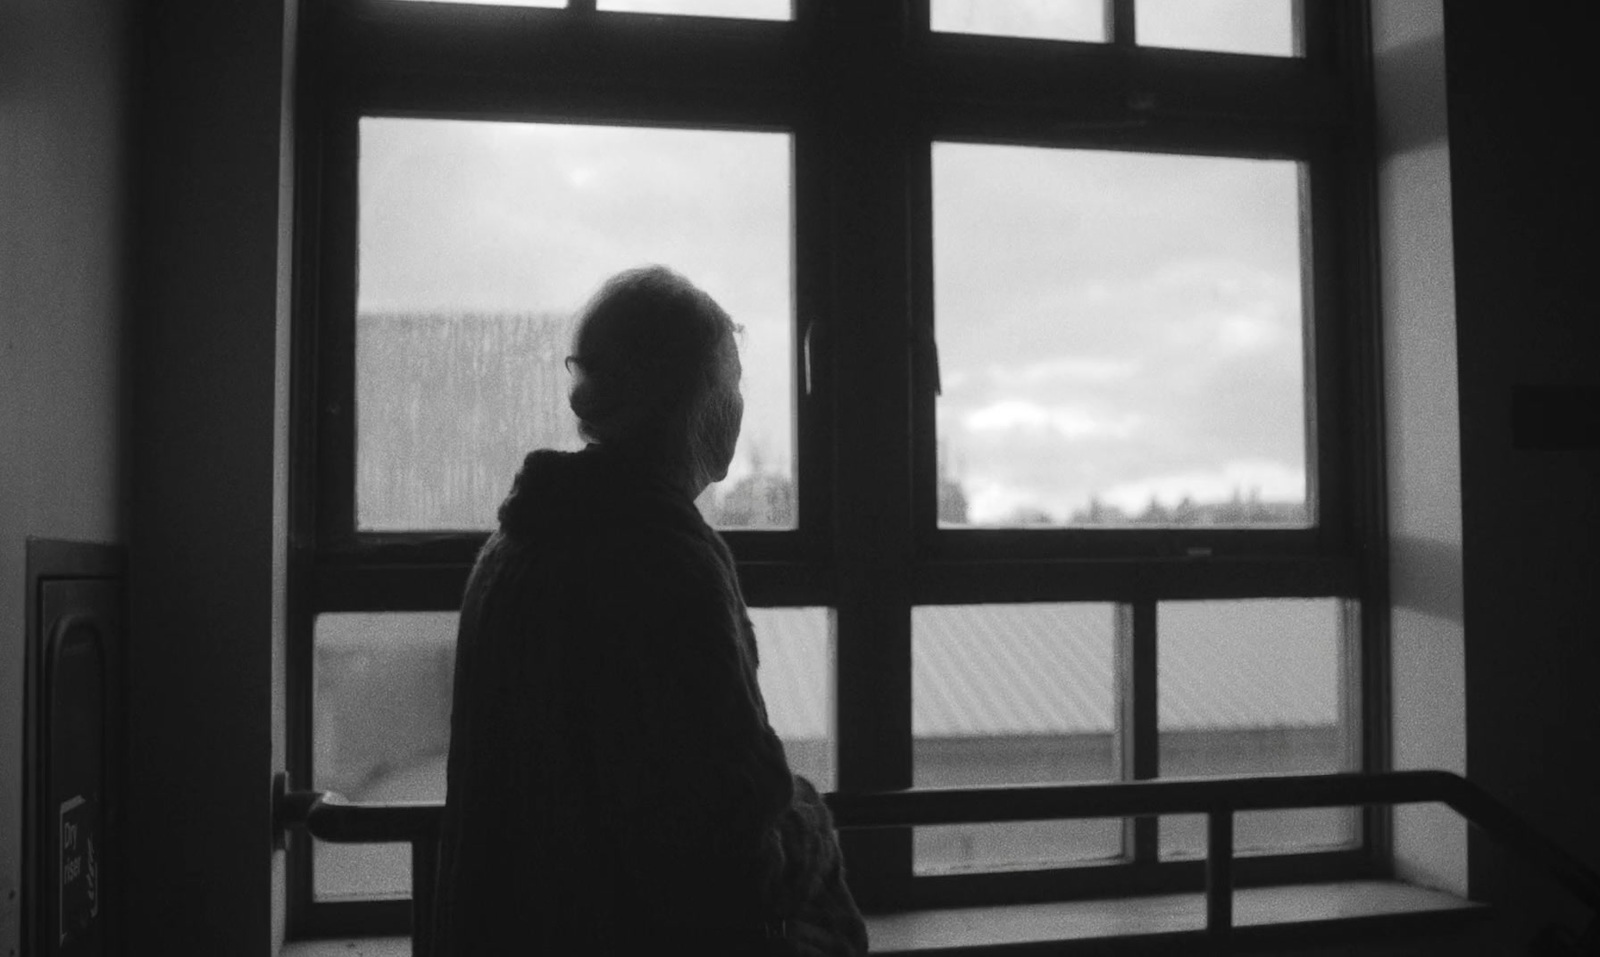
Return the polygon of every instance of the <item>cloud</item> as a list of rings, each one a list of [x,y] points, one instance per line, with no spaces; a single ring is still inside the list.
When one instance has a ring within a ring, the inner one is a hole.
[[[1022,509],[1041,506],[1039,494],[1033,490],[990,478],[975,478],[963,484],[968,501],[968,518],[971,523],[980,525],[1006,522]]]
[[[1220,316],[1215,323],[1215,341],[1220,353],[1231,356],[1248,355],[1270,350],[1286,338],[1284,324],[1269,316],[1245,314]]]
[[[991,376],[1000,381],[1012,381],[1029,384],[1042,382],[1065,381],[1089,384],[1103,384],[1127,380],[1140,372],[1141,364],[1133,360],[1098,357],[1066,357],[1028,363],[1014,369],[992,364],[988,370]]]
[[[1022,399],[1005,399],[966,413],[960,421],[969,432],[994,432],[1017,431],[1037,433],[1051,431],[1068,440],[1096,438],[1127,438],[1141,425],[1141,416],[1125,413],[1112,417],[1099,415],[1080,406],[1048,406]]]
[[[567,310],[581,303],[606,276],[622,268],[655,261],[675,267],[705,288],[740,322],[791,322],[791,142],[784,134],[479,121],[366,118],[361,123],[360,299],[363,309]]]

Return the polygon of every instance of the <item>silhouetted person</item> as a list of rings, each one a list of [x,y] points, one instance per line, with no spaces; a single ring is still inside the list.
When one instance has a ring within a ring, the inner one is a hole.
[[[670,270],[651,266],[622,273],[605,283],[583,310],[574,339],[572,408],[590,445],[578,453],[538,450],[527,456],[469,581],[461,613],[436,915],[437,955],[771,954],[846,955],[866,952],[865,929],[844,880],[832,821],[812,785],[790,772],[781,743],[770,727],[756,678],[757,650],[729,550],[695,510],[694,498],[727,473],[743,415],[735,325],[710,297]]]

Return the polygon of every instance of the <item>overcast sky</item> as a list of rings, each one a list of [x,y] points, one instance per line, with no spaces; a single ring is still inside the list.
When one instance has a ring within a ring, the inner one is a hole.
[[[1128,509],[1142,508],[1153,496],[1169,506],[1188,493],[1198,500],[1227,498],[1234,489],[1278,500],[1302,497],[1304,477],[1298,170],[1291,162],[943,144],[934,148],[935,307],[944,389],[939,405],[940,429],[950,464],[966,488],[978,521],[1031,505],[1059,515],[1081,506],[1091,494]]]
[[[999,521],[1019,507],[1040,508],[1061,519],[1093,496],[1136,511],[1152,498],[1218,500],[1237,490],[1279,500],[1302,498],[1306,473],[1302,365],[1298,168],[1289,162],[938,143],[934,149],[936,326],[945,388],[937,410],[947,461],[967,489],[975,521]],[[747,469],[756,448],[769,468],[788,468],[791,433],[791,142],[786,134],[367,118],[362,124],[360,306],[365,311],[402,309],[572,312],[607,274],[648,261],[670,265],[710,291],[744,327],[746,426],[735,476]],[[1140,34],[1256,52],[1281,52],[1289,48],[1288,0],[1140,0]],[[1014,30],[1031,16],[1041,32],[1098,30],[1098,4],[985,0],[934,4],[936,28]]]

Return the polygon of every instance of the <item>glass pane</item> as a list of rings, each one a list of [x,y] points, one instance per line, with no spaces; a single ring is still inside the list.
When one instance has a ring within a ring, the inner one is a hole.
[[[601,10],[624,11],[663,14],[680,14],[752,19],[787,20],[791,18],[791,0],[599,0],[597,7]]]
[[[457,615],[446,613],[323,614],[317,618],[314,629],[313,788],[338,792],[351,800],[371,803],[444,800]],[[404,897],[410,894],[410,845],[340,845],[317,842],[314,852],[314,887],[317,898]]]
[[[336,613],[319,615],[314,628],[313,786],[359,802],[444,801],[458,614],[445,613]],[[771,724],[783,741],[792,767],[824,791],[834,788],[832,629],[830,611],[825,608],[750,609],[762,664],[758,673]],[[409,845],[333,845],[318,842],[315,851],[315,887],[318,898],[410,895]]]
[[[937,408],[941,526],[1300,525],[1308,523],[1306,392],[1302,331],[1300,167],[1287,161],[940,143],[933,150],[935,305],[942,388]]]
[[[602,280],[620,270],[651,262],[671,266],[712,294],[740,325],[746,409],[742,436],[727,480],[707,491],[698,504],[714,524],[783,529],[794,525],[790,183],[790,138],[785,134],[512,123],[368,118],[361,120],[359,292],[357,326],[357,526],[375,531],[489,528],[524,454],[535,447],[581,447],[567,402],[570,318]]]
[[[407,898],[411,897],[411,846],[407,844],[338,844],[313,840],[313,894],[315,900],[388,899]]]
[[[1104,42],[1107,38],[1105,9],[1102,0],[930,0],[930,26],[934,31],[975,34],[1095,42]]]
[[[913,611],[913,751],[915,787],[930,787],[1109,781],[1118,777],[1115,737],[1117,714],[1114,698],[1114,606],[1105,603],[914,607]],[[914,838],[915,869],[920,873],[1041,867],[1111,858],[1121,854],[1121,821],[1112,819],[916,828]]]
[[[1158,610],[1160,769],[1164,777],[1336,772],[1357,769],[1356,756],[1350,744],[1357,730],[1348,726],[1344,603],[1338,599],[1259,600],[1161,603]],[[1240,854],[1297,851],[1353,844],[1359,816],[1351,808],[1240,813],[1235,820],[1235,847]],[[1161,826],[1161,853],[1167,857],[1203,856],[1206,842],[1203,817],[1164,817]]]
[[[1293,56],[1299,53],[1298,0],[1135,0],[1135,30],[1137,42],[1141,45],[1209,51],[1284,56]]]
[[[832,612],[825,608],[750,608],[749,615],[756,635],[760,658],[758,677],[770,724],[783,742],[791,769],[809,779],[821,791],[834,790],[835,780]]]

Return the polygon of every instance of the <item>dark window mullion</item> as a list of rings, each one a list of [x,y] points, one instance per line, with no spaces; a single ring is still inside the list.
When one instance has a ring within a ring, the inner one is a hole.
[[[1105,5],[1107,20],[1107,35],[1113,44],[1120,47],[1133,47],[1136,43],[1135,0],[1105,0]]]
[[[597,15],[575,11],[483,4],[385,3],[357,16],[342,10],[331,17],[325,55],[330,78],[373,111],[407,113],[493,113],[505,116],[534,116],[552,107],[604,117],[621,106],[624,114],[718,112],[735,124],[767,118],[804,94],[802,48],[795,24],[771,21],[677,16]]]
[[[352,541],[356,526],[356,328],[359,190],[358,186],[359,126],[354,113],[332,109],[324,130],[320,189],[323,196],[318,290],[317,379],[314,385],[319,494],[316,501],[315,518],[318,547]]]
[[[1311,69],[1299,58],[1238,56],[1197,51],[932,33],[918,59],[929,115],[938,122],[939,135],[969,127],[979,137],[1030,136],[1029,130],[1058,131],[1058,135],[1098,134],[1114,141],[1120,131],[1134,146],[1165,129],[1173,132],[1166,137],[1177,149],[1226,150],[1231,136],[1261,144],[1311,130],[1335,128],[1349,122],[1357,102],[1336,78]],[[1262,144],[1244,147],[1257,152]]]
[[[835,55],[823,76],[830,118],[833,288],[829,354],[835,391],[834,536],[839,598],[836,621],[838,780],[841,791],[864,791],[905,788],[912,784],[910,565],[912,560],[909,313],[906,285],[891,278],[908,275],[907,155],[894,88],[903,33],[902,9],[892,4],[846,4],[831,8],[825,36]],[[911,874],[910,829],[846,832],[842,838],[856,896],[867,909],[893,905]]]
[[[1331,148],[1324,147],[1302,167],[1303,221],[1302,255],[1304,328],[1307,409],[1308,499],[1313,505],[1325,552],[1351,554],[1362,533],[1360,514],[1367,483],[1355,479],[1366,469],[1373,450],[1366,445],[1360,430],[1350,427],[1350,415],[1360,407],[1355,401],[1365,370],[1354,367],[1360,360],[1376,357],[1364,355],[1361,340],[1368,323],[1363,307],[1343,276],[1350,267],[1347,236],[1351,186]]]
[[[1320,2],[1307,3],[1303,0],[1292,0],[1297,50],[1316,71],[1331,74],[1344,73],[1350,66],[1348,52],[1369,47],[1370,41],[1366,25],[1369,21],[1368,3],[1362,2],[1329,4]]]
[[[795,317],[794,352],[795,455],[800,553],[806,561],[825,566],[831,553],[830,531],[834,516],[832,411],[837,407],[837,383],[830,360],[833,328],[838,324],[830,299],[832,237],[830,233],[830,154],[825,126],[816,119],[824,110],[816,104],[805,110],[805,119],[794,128],[792,197]]]
[[[1120,774],[1123,780],[1152,780],[1159,776],[1158,675],[1155,601],[1139,601],[1118,606],[1116,643],[1118,694],[1120,715],[1118,739],[1121,750]],[[1157,862],[1159,820],[1153,817],[1138,817],[1124,820],[1124,850],[1137,866]]]
[[[925,42],[930,29],[932,0],[902,0],[905,10],[906,33],[914,47],[921,47]]]
[[[1351,558],[1263,556],[1228,559],[1116,561],[1086,559],[959,561],[923,562],[916,567],[912,584],[914,601],[919,604],[969,604],[994,602],[1156,600],[1350,596],[1361,594],[1363,566]]]
[[[1387,604],[1379,606],[1370,597],[1343,601],[1340,606],[1341,654],[1338,664],[1340,723],[1344,731],[1342,771],[1375,772],[1390,770],[1389,746],[1388,695],[1379,689],[1386,689],[1388,671],[1386,661],[1379,665],[1374,660],[1381,652],[1386,657],[1387,643],[1382,636],[1386,634]],[[1392,808],[1377,806],[1355,807],[1357,852],[1380,866],[1387,866],[1391,846]]]
[[[888,101],[872,89],[883,72],[858,50],[856,57],[841,57],[831,183],[834,200],[834,327],[829,332],[835,406],[835,543],[840,601],[840,782],[843,790],[909,786],[909,645],[910,487],[908,309],[903,284],[882,281],[885,276],[905,275],[905,173]],[[861,675],[850,670],[856,664],[878,666]],[[853,728],[850,721],[858,711],[863,724]],[[868,46],[860,42],[843,44],[847,49]]]
[[[908,345],[912,358],[912,449],[915,477],[913,517],[919,562],[937,552],[939,457],[937,429],[937,398],[940,388],[940,359],[937,349],[933,220],[932,141],[920,128],[908,148],[910,273],[908,285],[911,313],[911,327]]]

